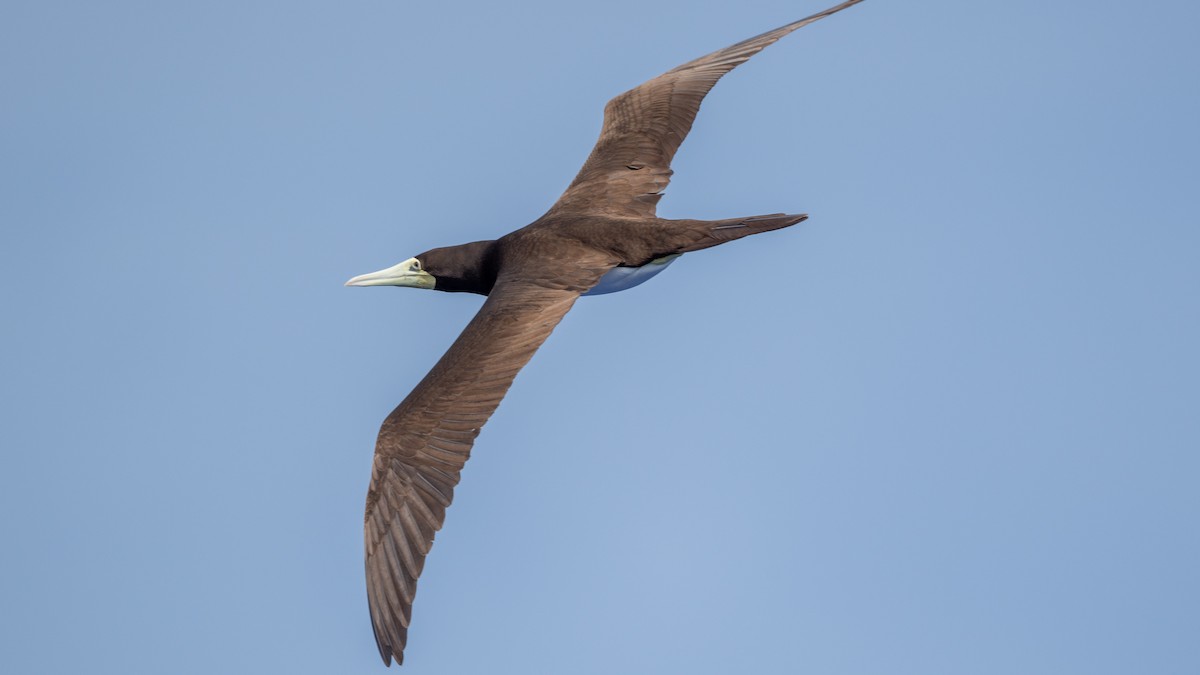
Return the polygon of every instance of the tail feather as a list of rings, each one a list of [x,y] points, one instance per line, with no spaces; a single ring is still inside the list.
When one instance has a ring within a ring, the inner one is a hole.
[[[693,232],[699,229],[700,239],[678,251],[682,253],[700,250],[750,235],[784,228],[807,220],[808,214],[790,214],[779,213],[714,221],[695,221]]]
[[[755,232],[779,229],[802,222],[808,218],[808,214],[789,214],[780,213],[737,219],[730,221],[718,221],[719,224],[713,227],[714,231],[727,229],[744,228],[753,228]]]

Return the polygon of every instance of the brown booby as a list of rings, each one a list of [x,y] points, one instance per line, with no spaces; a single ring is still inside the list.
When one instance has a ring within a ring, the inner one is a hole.
[[[401,286],[487,295],[481,309],[430,372],[383,422],[377,440],[365,516],[365,560],[368,600],[376,642],[385,664],[402,663],[417,581],[475,440],[516,376],[580,296],[616,292],[640,284],[664,269],[678,256],[758,233],[785,228],[807,219],[806,214],[775,214],[717,220],[671,220],[656,218],[656,207],[671,176],[670,162],[690,129],[704,97],[722,76],[792,31],[862,1],[849,0],[834,7],[685,63],[612,99],[606,106],[599,140],[577,176],[550,210],[531,224],[496,239],[430,250],[386,269],[350,279],[348,286]]]

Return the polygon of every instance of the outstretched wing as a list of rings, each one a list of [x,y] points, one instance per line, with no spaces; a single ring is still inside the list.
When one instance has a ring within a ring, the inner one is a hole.
[[[365,563],[370,614],[383,662],[402,661],[416,585],[436,532],[440,528],[475,439],[507,391],[518,371],[524,366],[581,294],[593,285],[608,266],[598,262],[592,270],[588,264],[572,266],[570,283],[553,283],[551,287],[513,280],[500,280],[481,309],[434,368],[384,422],[379,433],[365,515]]]
[[[670,180],[672,158],[690,130],[703,98],[722,76],[792,31],[858,3],[863,0],[849,0],[834,7],[688,62],[614,98],[607,104],[599,140],[578,175],[553,207],[550,212],[602,214],[637,217],[654,217],[656,205]]]

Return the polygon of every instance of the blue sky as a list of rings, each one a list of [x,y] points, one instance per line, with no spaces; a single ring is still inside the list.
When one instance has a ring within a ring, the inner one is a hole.
[[[644,287],[581,301],[522,374],[481,437],[422,578],[404,670],[419,673],[1194,673],[1199,671],[1200,277],[1197,207],[1200,101],[1196,3],[1004,2],[870,0],[775,44],[715,87],[679,155],[661,216],[718,218],[781,211],[811,213],[804,225],[687,256]],[[465,326],[481,299],[403,289],[345,289],[343,281],[437,246],[495,237],[536,219],[560,193],[590,151],[608,98],[688,59],[823,8],[824,2],[609,1],[604,3],[10,2],[0,5],[0,269],[3,297],[0,457],[0,671],[14,673],[380,673],[362,581],[361,513],[377,426]]]

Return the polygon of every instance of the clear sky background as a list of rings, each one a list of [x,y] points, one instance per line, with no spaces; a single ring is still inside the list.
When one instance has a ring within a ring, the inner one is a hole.
[[[1194,674],[1200,671],[1200,217],[1200,5],[1194,2],[870,0],[773,45],[716,86],[678,158],[661,216],[718,218],[782,211],[811,213],[809,223],[687,256],[648,285],[580,302],[520,377],[480,438],[420,583],[404,673]],[[832,0],[529,2],[7,2],[0,4],[0,284],[4,315],[0,356],[0,671],[7,673],[380,673],[362,575],[361,516],[375,434],[382,419],[424,375],[480,305],[481,298],[402,289],[345,289],[342,282],[436,246],[496,237],[535,219],[555,200],[590,151],[608,98],[693,57],[819,10]]]

